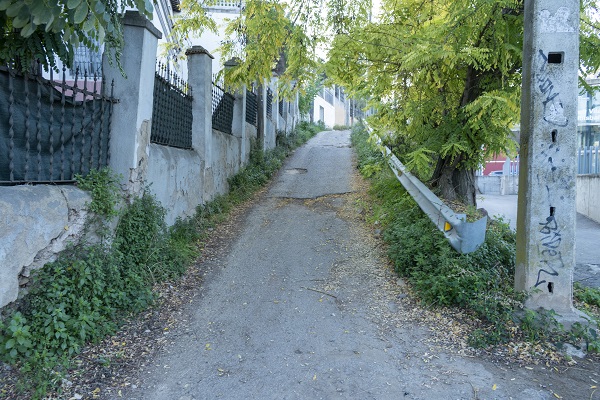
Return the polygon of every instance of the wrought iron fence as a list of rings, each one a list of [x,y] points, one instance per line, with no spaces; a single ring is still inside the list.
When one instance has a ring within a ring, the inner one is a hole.
[[[191,89],[186,82],[173,72],[168,70],[167,66],[158,62],[155,74],[151,136],[151,142],[162,145],[185,149],[192,149],[192,125],[193,121]]]
[[[270,88],[268,88],[267,91],[267,100],[266,98],[267,106],[267,117],[272,118],[272,110],[273,94]]]
[[[577,163],[578,174],[600,174],[600,147],[596,146],[590,146],[586,147],[583,147],[578,150]]]
[[[279,101],[278,108],[279,116],[280,114],[283,118],[284,110],[284,101],[283,99]]]
[[[246,93],[246,122],[251,124],[255,127],[257,124],[257,113],[258,109],[257,104],[257,96],[254,92],[247,90]]]
[[[89,77],[85,72],[82,79],[78,70],[73,81],[66,81],[66,67],[62,71],[62,78],[55,80],[53,71],[50,72],[50,78],[46,79],[37,72],[39,68],[28,74],[21,74],[9,67],[0,67],[0,164],[0,184],[7,185],[31,183],[69,183],[74,181],[76,174],[86,175],[91,169],[98,169],[108,165],[110,157],[110,125],[113,103],[117,102],[113,97],[114,82],[111,83],[110,95],[105,95],[109,90],[105,87],[106,82],[95,75]]]
[[[228,93],[221,87],[213,83],[212,94],[212,124],[213,128],[220,131],[228,134],[232,134],[233,109],[234,103],[234,97]]]
[[[216,0],[216,1],[208,3],[208,7],[230,8],[238,8],[242,7],[243,3],[243,1],[235,0]]]

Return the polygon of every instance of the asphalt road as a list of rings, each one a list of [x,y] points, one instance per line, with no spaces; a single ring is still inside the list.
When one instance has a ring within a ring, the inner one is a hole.
[[[579,282],[587,286],[600,287],[600,224],[588,218],[581,214],[577,213],[575,247],[575,252],[576,264],[574,268],[574,281]],[[484,194],[477,196],[478,207],[482,207],[486,209],[490,216],[500,216],[509,223],[512,228],[516,230],[516,227],[518,199],[518,195],[504,195],[506,196]]]
[[[474,399],[553,399],[556,390],[567,398],[589,398],[588,377],[578,372],[574,378],[555,374],[541,366],[526,369],[498,364],[446,351],[431,341],[431,329],[411,318],[427,314],[438,324],[445,323],[444,331],[454,329],[452,323],[432,311],[420,310],[402,291],[404,286],[390,270],[380,243],[362,220],[355,190],[358,181],[348,132],[322,132],[289,159],[268,192],[259,199],[240,223],[239,232],[222,256],[202,266],[208,271],[203,286],[178,318],[181,322],[167,333],[171,343],[150,360],[141,362],[138,372],[140,385],[125,387],[119,398],[144,400],[241,399]]]

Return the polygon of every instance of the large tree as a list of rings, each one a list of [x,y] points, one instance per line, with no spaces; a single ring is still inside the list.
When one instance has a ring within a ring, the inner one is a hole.
[[[57,57],[67,66],[72,66],[74,50],[81,44],[96,51],[100,45],[104,44],[116,50],[114,54],[118,62],[123,42],[120,14],[127,8],[136,8],[143,14],[150,16],[153,10],[151,0],[57,0],[53,1],[39,0],[0,0],[0,22],[2,29],[0,36],[0,64],[5,65],[9,64],[22,69],[27,69],[31,62],[38,61],[46,68],[55,67]]]
[[[372,99],[370,105],[379,110],[372,122],[386,135],[386,140],[395,147],[407,166],[429,182],[447,200],[456,200],[475,205],[475,171],[488,155],[515,149],[510,129],[519,122],[523,31],[523,0],[383,0],[380,20],[337,35],[329,55],[328,75],[357,95]],[[596,6],[595,1],[583,1],[582,6],[582,65],[584,69],[596,71],[599,64],[598,29],[589,16]]]

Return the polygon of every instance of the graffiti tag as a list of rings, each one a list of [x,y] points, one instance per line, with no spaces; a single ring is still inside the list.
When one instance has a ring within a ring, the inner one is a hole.
[[[553,81],[550,79],[550,75],[547,70],[548,58],[541,49],[539,51],[537,60],[540,65],[537,76],[537,86],[540,91],[545,97],[542,103],[544,107],[544,120],[554,125],[562,127],[566,126],[568,124],[568,120],[564,114],[564,109],[559,92],[556,91]]]
[[[558,228],[558,224],[554,215],[547,217],[546,222],[540,224],[540,229],[539,231],[542,236],[540,240],[542,249],[540,254],[544,257],[540,262],[542,265],[539,270],[535,287],[547,282],[542,276],[544,274],[548,276],[558,276],[559,274],[558,270],[564,267],[561,251],[557,249],[559,248],[562,240],[561,233]]]

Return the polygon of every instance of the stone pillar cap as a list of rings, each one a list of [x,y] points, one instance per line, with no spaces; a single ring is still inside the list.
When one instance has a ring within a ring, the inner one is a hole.
[[[211,59],[215,59],[214,58],[210,53],[210,52],[203,47],[199,45],[196,45],[186,50],[186,56],[197,54],[204,54],[208,55]]]
[[[240,65],[240,59],[236,57],[233,57],[224,63],[224,66],[227,67],[234,67]]]
[[[129,26],[133,26],[144,27],[156,37],[161,40],[162,36],[162,33],[143,15],[138,11],[136,10],[127,10],[123,18],[123,24]]]

